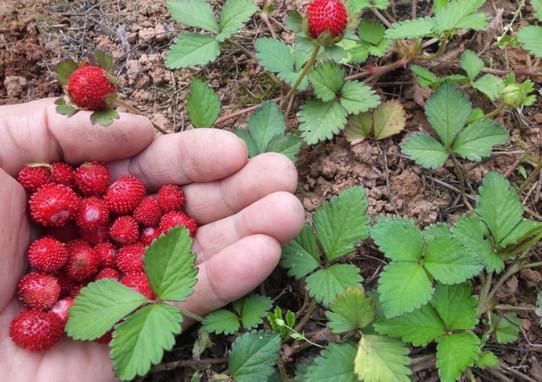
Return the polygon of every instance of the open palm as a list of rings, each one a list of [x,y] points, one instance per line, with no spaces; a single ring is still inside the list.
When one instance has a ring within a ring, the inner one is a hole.
[[[74,165],[89,160],[108,161],[114,178],[128,173],[143,179],[149,190],[156,190],[160,185],[171,183],[183,185],[187,200],[186,210],[201,226],[195,239],[194,249],[198,255],[199,273],[195,292],[183,305],[184,309],[203,315],[248,293],[264,280],[277,264],[280,256],[280,245],[297,235],[303,224],[303,210],[299,202],[291,193],[295,190],[297,178],[295,167],[287,158],[277,154],[267,154],[248,160],[245,144],[232,134],[221,130],[203,129],[156,137],[146,118],[125,114],[109,128],[91,126],[88,113],[80,113],[70,119],[56,114],[52,99],[46,99],[26,104],[0,107],[0,376],[7,381],[60,381],[97,382],[114,380],[107,347],[99,344],[75,342],[65,339],[45,353],[29,353],[17,347],[9,338],[9,323],[23,307],[15,298],[16,283],[27,270],[26,249],[35,234],[26,215],[26,193],[13,177],[26,163],[64,160]]]

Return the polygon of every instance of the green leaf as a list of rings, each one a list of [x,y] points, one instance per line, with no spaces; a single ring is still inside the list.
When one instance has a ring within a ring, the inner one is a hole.
[[[448,153],[445,147],[443,146],[436,140],[426,133],[417,132],[411,135],[404,140],[401,145],[401,152],[409,158],[425,168],[435,169],[442,166],[448,158]]]
[[[256,294],[251,295],[243,298],[233,303],[233,307],[241,319],[242,324],[245,329],[250,329],[254,328],[263,322],[263,318],[267,315],[268,311],[272,306],[272,301],[267,297]]]
[[[344,72],[339,64],[331,62],[326,62],[315,67],[309,74],[309,79],[316,95],[322,101],[326,102],[334,100],[337,96],[337,94],[344,84]]]
[[[176,301],[183,301],[193,293],[193,288],[197,280],[197,268],[194,266],[196,258],[192,251],[192,241],[186,228],[185,227],[171,229],[165,236],[161,236],[151,244],[147,250],[144,258],[145,270],[152,288],[155,293],[161,300]]]
[[[209,85],[199,79],[194,79],[191,84],[191,89],[188,97],[186,106],[188,114],[194,126],[198,128],[211,128],[220,114],[221,103],[219,97]]]
[[[299,12],[295,11],[288,11],[285,20],[285,22],[288,28],[293,32],[297,33],[302,32],[303,28],[303,17]]]
[[[220,32],[216,39],[219,41],[223,41],[229,38],[234,34],[239,31],[258,9],[253,0],[227,0],[222,9],[220,17]]]
[[[314,215],[314,224],[317,235],[327,259],[331,261],[348,254],[354,251],[356,245],[360,242],[368,238],[369,223],[367,213],[368,205],[363,187],[353,187],[344,191],[319,207]]]
[[[79,110],[72,106],[67,104],[64,98],[59,98],[55,100],[56,110],[57,113],[68,116],[69,117],[77,113]]]
[[[434,21],[434,32],[441,33],[458,29],[466,29],[483,30],[487,27],[488,19],[487,14],[475,12],[485,3],[485,0],[452,0],[447,4],[445,5],[436,13]]]
[[[373,118],[372,113],[366,112],[368,113],[362,113],[355,115],[351,115],[348,120],[348,125],[344,132],[346,139],[353,145],[361,142],[370,136],[372,132],[373,126]]]
[[[98,49],[96,49],[93,54],[93,59],[96,64],[101,67],[107,72],[111,72],[113,68],[113,58],[110,54],[106,54],[106,53]]]
[[[211,7],[207,1],[203,0],[173,0],[168,2],[168,8],[173,19],[178,22],[187,26],[203,29],[210,32],[217,33],[219,32],[219,28]]]
[[[276,136],[283,135],[286,129],[285,117],[283,113],[276,103],[272,102],[266,102],[251,116],[248,122],[248,128],[253,138],[256,145],[257,154],[266,152],[270,143]]]
[[[427,101],[425,112],[428,120],[433,128],[437,133],[445,146],[450,147],[453,143],[457,135],[462,129],[468,121],[472,111],[472,105],[463,91],[455,85],[448,83],[444,83]]]
[[[372,323],[375,317],[375,308],[371,299],[360,289],[347,289],[345,293],[337,297],[330,305],[330,311],[325,312],[329,322],[329,326],[332,332],[337,334],[350,332],[357,329],[361,329]]]
[[[342,106],[338,103],[333,101],[325,103],[317,100],[307,101],[302,107],[298,115],[300,123],[299,130],[301,131],[303,140],[310,145],[318,143],[325,140],[330,139],[344,128],[346,124],[346,112]]]
[[[436,75],[427,69],[423,67],[416,65],[411,65],[410,67],[411,71],[415,74],[417,80],[420,86],[425,87],[429,87],[440,84],[441,80]]]
[[[385,37],[389,39],[409,39],[423,37],[432,33],[433,27],[433,19],[429,17],[425,17],[423,18],[418,18],[411,20],[406,20],[397,22],[391,25],[391,27],[387,29],[385,33]]]
[[[438,281],[445,284],[456,284],[461,283],[471,278],[479,273],[483,267],[479,258],[472,252],[462,245],[460,241],[451,237],[438,237],[428,243],[426,250],[425,263],[425,267],[432,275]]]
[[[470,286],[466,283],[452,286],[440,284],[435,287],[435,292],[432,303],[438,314],[445,324],[447,331],[460,330],[466,330],[473,329],[478,322],[479,313],[478,310],[478,300],[472,293]]]
[[[341,104],[349,114],[356,114],[367,111],[378,106],[380,103],[380,99],[370,87],[358,81],[347,81],[341,89],[340,102]]]
[[[297,162],[297,157],[302,145],[302,141],[297,135],[291,134],[287,134],[275,136],[271,141],[267,149],[268,152],[274,152],[282,154],[289,158],[293,162]]]
[[[321,354],[309,365],[303,378],[299,379],[300,382],[356,382],[358,381],[354,372],[354,360],[356,353],[356,347],[352,344],[347,342],[342,344],[334,343],[330,343],[327,348],[323,350]]]
[[[66,327],[67,334],[72,338],[78,340],[93,340],[102,336],[124,317],[142,305],[149,302],[146,297],[114,280],[104,279],[89,284],[82,290],[75,300],[69,312],[69,318]]]
[[[346,289],[359,287],[362,280],[357,267],[351,264],[336,264],[325,269],[321,269],[307,277],[306,284],[310,296],[320,303],[326,306],[339,295],[344,293]]]
[[[280,265],[288,270],[288,275],[297,279],[301,279],[319,267],[320,259],[320,254],[315,235],[310,225],[305,225],[299,235],[284,246],[282,259]]]
[[[417,262],[421,257],[424,246],[424,240],[421,232],[416,225],[411,219],[388,216],[378,216],[375,224],[371,229],[371,236],[375,243],[384,254],[390,259],[396,261],[402,261]]]
[[[464,158],[474,161],[479,161],[490,155],[494,145],[505,144],[508,139],[508,134],[507,130],[497,123],[490,119],[484,118],[474,122],[461,131],[454,143],[452,148],[455,153]]]
[[[493,353],[489,351],[485,351],[480,354],[478,361],[476,362],[476,366],[483,369],[490,368],[495,368],[499,366],[499,358]]]
[[[377,45],[384,39],[385,31],[385,27],[381,23],[369,20],[362,20],[359,25],[358,30],[358,35],[360,36],[360,40],[369,43],[373,45]]]
[[[452,233],[451,228],[448,224],[442,223],[438,223],[427,226],[423,231],[423,236],[426,241],[430,241],[436,239],[434,238],[445,236],[445,237],[449,237]]]
[[[471,50],[465,50],[461,57],[460,62],[461,67],[467,74],[470,79],[473,80],[477,77],[485,66],[484,61],[478,57],[478,54]]]
[[[442,337],[438,340],[437,351],[437,364],[438,372],[442,382],[454,382],[458,380],[461,375],[468,367],[473,366],[477,359],[480,352],[480,339],[471,332],[465,332]]]
[[[510,245],[518,244],[519,242],[524,240],[534,235],[533,229],[534,230],[538,228],[536,232],[540,233],[540,229],[542,228],[542,224],[538,221],[523,219],[506,238],[501,243],[501,247],[506,247]]]
[[[63,85],[67,85],[70,77],[71,75],[78,67],[77,63],[73,60],[69,59],[63,61],[57,65],[56,70],[57,78],[59,82]]]
[[[413,312],[405,314],[395,318],[381,320],[373,325],[378,333],[395,337],[399,337],[404,341],[409,342],[415,346],[424,346],[436,339],[446,334],[446,329],[436,310],[429,304]]]
[[[374,111],[374,132],[376,140],[381,140],[400,133],[405,128],[406,122],[406,115],[402,104],[398,101],[391,100],[382,104]]]
[[[518,338],[521,327],[522,320],[513,313],[508,313],[501,315],[497,315],[493,314],[492,319],[495,329],[495,336],[497,343],[502,344],[508,344],[516,342]]]
[[[241,324],[237,315],[230,311],[226,309],[221,309],[211,313],[207,315],[202,323],[202,326],[205,331],[209,333],[221,334],[225,334],[227,335],[235,333],[240,329]]]
[[[275,73],[288,72],[293,72],[295,63],[289,47],[282,41],[271,38],[258,38],[254,44],[256,51],[256,55],[260,64],[268,71]]]
[[[531,25],[522,28],[518,31],[517,38],[522,47],[534,56],[538,58],[542,58],[542,26],[537,26]]]
[[[183,33],[176,38],[174,44],[171,46],[166,58],[166,66],[171,69],[187,68],[188,67],[198,65],[204,65],[216,59],[220,53],[220,44],[214,37],[195,33]]]
[[[428,275],[423,267],[417,263],[397,262],[392,262],[386,266],[380,276],[378,287],[379,297],[386,317],[391,318],[399,316],[405,313],[411,312],[425,304],[430,300],[433,293],[433,289],[431,281]]]
[[[542,21],[542,0],[531,0],[531,4],[536,14],[536,16],[538,19],[538,20]]]
[[[117,120],[121,117],[116,110],[112,109],[106,109],[102,110],[93,112],[90,117],[91,123],[106,127],[112,124],[116,118]]]
[[[228,372],[236,382],[252,382],[257,380],[266,381],[268,377],[272,375],[274,370],[274,366],[278,359],[281,345],[280,337],[277,333],[262,331],[252,331],[237,338],[233,344],[228,359]]]
[[[490,100],[494,101],[498,99],[504,86],[503,80],[496,76],[492,74],[486,74],[481,77],[473,83],[473,87],[477,90],[486,95]]]
[[[408,356],[409,350],[401,341],[384,336],[370,335],[364,335],[360,341],[354,363],[354,369],[360,380],[368,382],[386,381],[405,382],[409,382],[411,373],[410,366],[410,360]]]

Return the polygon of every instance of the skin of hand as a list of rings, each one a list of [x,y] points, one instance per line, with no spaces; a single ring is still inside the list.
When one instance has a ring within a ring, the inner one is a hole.
[[[91,343],[75,342],[66,338],[47,352],[31,353],[17,347],[9,337],[9,323],[23,307],[15,297],[17,282],[27,270],[26,249],[36,234],[32,230],[27,211],[27,195],[15,179],[17,172],[26,164],[34,162],[50,162],[62,160],[75,165],[90,160],[107,161],[115,178],[129,173],[142,179],[150,191],[156,190],[160,185],[171,183],[183,185],[187,200],[186,210],[201,226],[193,244],[198,257],[199,275],[194,294],[180,306],[186,310],[203,315],[243,296],[259,285],[272,271],[279,261],[282,244],[295,237],[303,226],[304,212],[299,200],[292,194],[296,189],[297,173],[293,164],[284,155],[266,153],[249,160],[244,142],[231,133],[216,129],[197,129],[175,134],[155,136],[149,120],[125,113],[109,127],[92,126],[87,112],[81,112],[70,118],[57,114],[52,98],[25,104],[0,107],[0,375],[4,381],[69,382],[98,382],[115,380],[107,346]]]

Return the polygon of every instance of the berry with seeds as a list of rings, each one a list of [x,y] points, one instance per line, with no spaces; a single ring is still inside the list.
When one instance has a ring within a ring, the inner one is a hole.
[[[152,227],[156,227],[159,223],[160,219],[162,215],[160,206],[158,201],[155,197],[151,196],[146,196],[136,208],[133,213],[133,216],[137,222],[144,226]]]
[[[84,163],[75,170],[74,180],[77,187],[85,196],[100,196],[105,192],[109,184],[111,176],[108,168],[103,164],[96,161]]]
[[[26,275],[18,283],[17,292],[19,299],[27,305],[30,309],[41,310],[46,310],[53,306],[60,296],[61,289],[60,285],[55,277],[47,274],[34,272]]]
[[[182,188],[176,185],[164,185],[159,189],[158,194],[158,202],[161,208],[164,213],[172,211],[179,210],[183,205],[185,201],[185,196]]]
[[[78,213],[75,218],[77,225],[84,230],[92,230],[107,224],[109,220],[109,209],[107,205],[103,200],[96,197],[90,197],[81,201]]]
[[[15,344],[28,351],[35,352],[39,352],[50,349],[61,339],[64,331],[64,325],[61,319],[55,314],[50,312],[28,311],[21,311],[10,324],[10,337]]]
[[[51,175],[51,171],[49,165],[27,165],[20,170],[17,176],[18,182],[24,187],[26,191],[31,192],[31,193],[36,191],[42,186],[50,182]]]
[[[142,230],[140,240],[145,246],[149,246],[153,241],[159,237],[160,233],[159,229],[157,228],[151,227],[147,227]]]
[[[109,226],[100,226],[95,229],[88,230],[82,229],[79,230],[79,234],[81,239],[93,245],[96,245],[108,241],[109,237]]]
[[[198,226],[196,221],[185,214],[179,211],[173,211],[166,214],[162,217],[160,222],[159,227],[160,234],[167,234],[168,231],[173,228],[183,226],[187,228],[190,232],[190,236],[194,237],[197,231]]]
[[[116,219],[113,223],[110,229],[110,235],[111,239],[121,245],[125,245],[132,244],[137,242],[139,238],[139,227],[137,221],[133,217],[129,216],[121,216]]]
[[[309,32],[313,38],[318,38],[323,33],[327,31],[330,33],[333,38],[337,37],[343,34],[348,22],[348,16],[346,8],[341,0],[315,0],[308,6],[307,13]]]
[[[46,184],[33,194],[30,199],[30,214],[34,221],[43,226],[48,227],[56,227],[64,225],[74,217],[79,207],[80,200],[76,193],[70,188],[66,186],[58,184]]]
[[[140,293],[149,299],[153,299],[155,296],[150,285],[147,275],[143,272],[135,272],[133,273],[129,273],[122,277],[120,281],[122,284]]]
[[[80,108],[95,111],[105,110],[108,106],[108,99],[116,93],[116,87],[108,77],[107,72],[101,67],[93,65],[82,65],[70,75],[67,86],[67,91],[72,102]]]
[[[80,239],[67,243],[67,248],[70,256],[66,265],[65,270],[66,274],[74,281],[83,281],[88,279],[97,273],[100,263],[100,258],[96,251],[88,244]]]
[[[52,171],[51,176],[51,182],[61,184],[68,186],[73,186],[74,180],[74,170],[72,166],[66,163],[62,162],[56,162],[51,164]]]
[[[117,269],[124,273],[137,272],[142,272],[144,268],[143,258],[145,254],[145,247],[142,243],[138,243],[130,245],[120,248],[118,253],[116,263]]]
[[[133,176],[122,176],[108,188],[104,198],[107,202],[112,212],[118,214],[127,214],[133,211],[141,202],[145,196],[146,192],[143,183],[137,178]]]
[[[100,258],[100,267],[106,268],[113,267],[115,264],[117,253],[115,246],[110,242],[104,242],[96,245],[94,249],[98,254]]]
[[[28,250],[28,257],[31,267],[37,270],[49,273],[53,273],[61,269],[67,262],[69,255],[67,250],[62,242],[50,237],[42,237],[31,244]]]
[[[120,280],[119,279],[119,272],[116,270],[112,268],[104,268],[96,275],[95,280],[106,279]]]

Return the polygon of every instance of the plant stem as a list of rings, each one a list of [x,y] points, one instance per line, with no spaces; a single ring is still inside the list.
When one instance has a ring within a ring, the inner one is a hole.
[[[318,55],[320,51],[321,47],[320,45],[316,45],[314,49],[308,62],[304,66],[302,71],[294,84],[282,102],[282,106],[288,105],[289,99],[293,96],[304,79],[316,62]]]
[[[469,369],[471,368],[467,369],[465,373],[469,379],[470,382],[476,382],[476,379],[471,369]]]
[[[217,119],[214,126],[218,126],[232,119],[238,118],[239,117],[256,110],[257,109],[261,106],[261,104],[257,104],[231,113],[223,116]],[[279,99],[280,98],[276,98],[271,101],[278,101]]]
[[[503,284],[511,277],[522,269],[522,266],[518,263],[514,263],[500,278],[495,285],[487,295],[484,302],[480,301],[480,310],[482,314],[491,310],[491,307],[489,307],[489,303]]]
[[[454,168],[457,176],[460,182],[460,189],[462,198],[464,203],[471,212],[473,208],[468,199],[466,195],[465,180],[464,174],[460,164],[457,158],[450,148],[448,150],[451,158],[454,165]]]
[[[142,116],[144,115],[137,109],[125,101],[120,99],[117,99],[117,104],[122,107],[128,110],[130,113]],[[168,134],[168,131],[167,131],[155,123],[151,121],[153,128],[162,134]]]
[[[183,309],[177,306],[176,307],[182,315],[192,319],[199,322],[201,322],[205,319],[203,317],[189,311]]]
[[[522,269],[529,269],[538,267],[542,267],[542,262],[537,262],[533,263],[527,264],[522,267]]]
[[[514,306],[512,305],[500,304],[494,307],[496,308],[493,308],[497,310],[510,311],[533,311],[537,308],[533,307]]]
[[[542,169],[542,160],[540,160],[535,168],[528,177],[521,185],[518,192],[521,193],[529,186],[531,182],[533,182],[536,177],[539,176]]]
[[[505,108],[505,105],[501,103],[496,109],[489,113],[484,117],[488,118],[492,118],[496,116],[502,112]]]
[[[277,35],[269,19],[268,6],[269,8],[269,2],[268,0],[264,0],[264,2],[262,6],[262,10],[259,15],[260,15],[260,17],[264,22],[269,30],[269,31],[274,39],[278,39]]]

